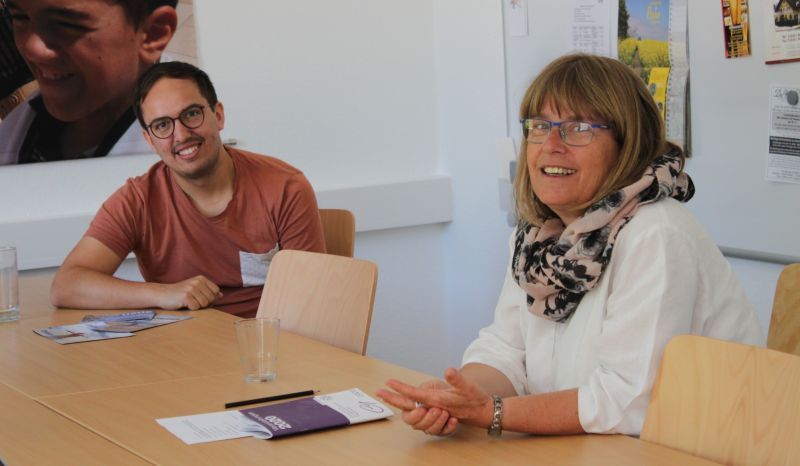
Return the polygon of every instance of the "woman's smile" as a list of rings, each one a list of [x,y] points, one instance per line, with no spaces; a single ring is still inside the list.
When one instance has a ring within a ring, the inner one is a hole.
[[[576,173],[576,170],[568,168],[561,167],[555,166],[545,166],[540,170],[546,175],[559,177],[564,176],[568,176]]]

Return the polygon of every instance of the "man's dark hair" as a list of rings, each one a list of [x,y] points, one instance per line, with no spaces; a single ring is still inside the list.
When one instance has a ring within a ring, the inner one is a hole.
[[[123,9],[129,22],[135,27],[140,27],[148,15],[161,6],[170,6],[175,9],[179,0],[111,0],[116,4],[120,5]]]
[[[193,65],[188,63],[176,61],[158,63],[150,67],[139,79],[134,90],[134,99],[133,110],[142,128],[146,128],[146,123],[143,118],[141,108],[141,104],[153,86],[161,79],[166,78],[188,80],[193,81],[197,86],[201,94],[206,100],[211,107],[212,111],[218,102],[216,92],[210,79],[206,73]]]

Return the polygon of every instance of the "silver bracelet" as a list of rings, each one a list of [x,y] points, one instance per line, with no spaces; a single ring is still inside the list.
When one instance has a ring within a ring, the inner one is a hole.
[[[499,437],[502,433],[503,404],[502,398],[498,395],[492,395],[494,406],[494,410],[491,424],[488,429],[488,435],[495,437]]]

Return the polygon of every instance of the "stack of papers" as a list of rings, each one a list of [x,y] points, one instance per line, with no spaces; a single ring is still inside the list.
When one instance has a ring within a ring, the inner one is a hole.
[[[151,310],[146,310],[99,317],[93,316],[86,316],[81,323],[36,329],[33,331],[60,344],[66,344],[109,339],[121,338],[133,336],[134,332],[191,318],[191,316],[182,316],[162,314],[157,314]]]

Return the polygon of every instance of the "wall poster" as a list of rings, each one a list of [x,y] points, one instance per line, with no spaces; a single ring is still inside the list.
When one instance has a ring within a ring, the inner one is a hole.
[[[800,0],[764,0],[767,42],[766,63],[773,64],[800,60]]]
[[[722,6],[724,38],[725,40],[725,54],[726,58],[731,58],[751,56],[750,37],[749,12],[749,0],[721,0]]]
[[[687,0],[619,0],[618,35],[618,58],[638,72],[647,85],[661,111],[665,122],[667,139],[683,147],[688,156],[690,152],[690,128],[688,116],[689,73],[688,54]]]
[[[140,12],[133,3],[116,0],[0,0],[0,165],[42,162],[134,154],[151,153],[131,110],[132,92],[136,79],[155,61],[181,60],[196,64],[197,54],[192,0],[162,0],[151,2]],[[163,40],[153,53],[145,52],[138,38],[146,24],[168,25],[155,31]]]
[[[612,21],[612,2],[601,0],[573,0],[572,43],[572,48],[586,53],[608,56],[613,56],[615,52],[612,46],[616,45],[612,39],[615,25]]]
[[[800,184],[800,87],[772,85],[770,89],[770,102],[769,139],[766,175],[767,181],[773,181]]]

